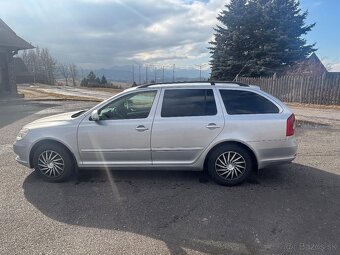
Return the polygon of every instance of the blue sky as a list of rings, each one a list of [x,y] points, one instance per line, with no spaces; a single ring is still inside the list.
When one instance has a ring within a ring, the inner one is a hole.
[[[340,71],[340,0],[300,0],[301,5],[302,9],[306,10],[307,8],[309,15],[306,22],[308,24],[316,22],[316,26],[314,28],[307,36],[307,40],[311,43],[316,42],[316,48],[318,48],[317,55],[327,64],[325,65],[333,64],[333,69]]]
[[[202,1],[186,0],[84,0],[0,0],[0,16],[17,34],[33,44],[49,48],[52,53],[60,62],[73,63],[84,68],[100,68],[123,64],[140,63],[156,65],[170,65],[175,64],[180,67],[193,67],[197,64],[205,64],[209,62],[208,41],[212,40],[213,28],[217,24],[216,15],[229,0],[206,0]],[[309,43],[317,42],[317,53],[326,65],[334,71],[340,71],[340,0],[301,0],[301,6],[303,10],[309,9],[308,23],[317,23],[313,31],[306,37]]]

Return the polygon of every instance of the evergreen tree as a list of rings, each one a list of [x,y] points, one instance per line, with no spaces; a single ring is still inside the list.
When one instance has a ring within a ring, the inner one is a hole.
[[[310,54],[315,51],[314,45],[306,45],[306,40],[301,37],[309,32],[315,24],[309,25],[305,25],[304,21],[307,16],[307,12],[302,12],[296,0],[232,0],[221,13],[217,18],[223,25],[215,27],[215,39],[211,44],[212,61],[211,59],[212,71],[211,78],[218,80],[233,80],[239,73],[243,76],[263,76],[281,72],[285,67],[305,58]]]
[[[88,83],[92,83],[96,82],[96,78],[97,78],[93,71],[89,71],[91,72],[87,75],[87,79]]]
[[[87,86],[88,84],[88,80],[85,78],[83,78],[80,84],[80,86]]]
[[[95,83],[100,84],[101,82],[100,78],[98,77],[95,78]]]
[[[103,74],[100,82],[102,84],[107,84],[107,80],[105,76]]]

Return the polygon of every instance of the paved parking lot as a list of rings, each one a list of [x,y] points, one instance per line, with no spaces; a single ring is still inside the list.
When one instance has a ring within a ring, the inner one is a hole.
[[[44,116],[72,110],[92,107],[92,102],[53,101],[27,102],[0,103],[0,104],[0,254],[340,254],[340,126],[336,124],[319,126],[302,123],[297,130],[299,150],[297,159],[291,164],[262,170],[243,185],[231,188],[219,186],[209,180],[201,173],[194,172],[102,171],[83,171],[80,175],[80,182],[71,181],[66,183],[56,184],[44,183],[30,170],[16,163],[11,147],[17,133],[24,124]]]

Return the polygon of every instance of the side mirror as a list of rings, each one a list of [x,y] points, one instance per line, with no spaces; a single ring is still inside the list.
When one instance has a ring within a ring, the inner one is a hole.
[[[91,116],[91,120],[95,121],[99,121],[99,117],[98,110],[94,110],[93,112],[92,110]]]

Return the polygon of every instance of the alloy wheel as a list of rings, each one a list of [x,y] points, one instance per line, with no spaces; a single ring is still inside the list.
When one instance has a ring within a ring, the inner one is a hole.
[[[240,178],[244,173],[246,170],[246,162],[242,155],[236,152],[232,151],[227,151],[218,156],[215,162],[215,169],[218,175],[223,178],[227,180],[232,180]]]
[[[38,158],[38,164],[40,172],[44,175],[49,178],[53,178],[61,176],[64,171],[64,161],[60,154],[55,151],[51,150],[46,150],[41,153]]]

